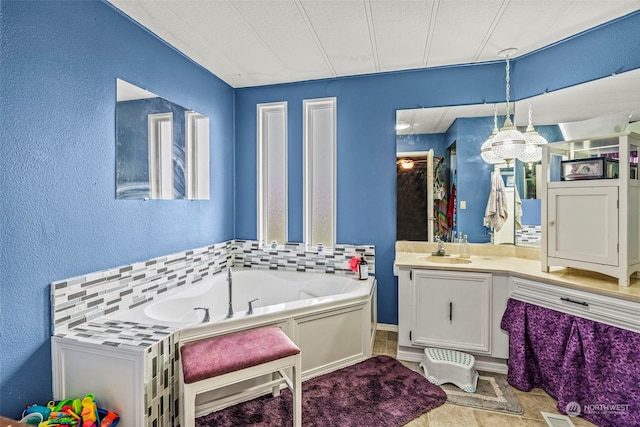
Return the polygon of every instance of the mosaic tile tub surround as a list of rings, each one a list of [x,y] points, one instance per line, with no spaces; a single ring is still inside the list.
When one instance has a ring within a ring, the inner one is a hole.
[[[287,243],[274,249],[267,246],[260,246],[259,242],[251,240],[234,240],[234,265],[252,268],[265,268],[281,270],[296,271],[322,272],[332,274],[357,275],[348,268],[349,260],[354,256],[359,257],[363,254],[368,264],[368,270],[371,274],[375,274],[375,247],[371,245],[337,245],[333,248],[318,252],[317,248],[308,248],[304,243]]]
[[[338,245],[330,250],[318,251],[300,243],[288,243],[275,248],[261,247],[256,240],[233,240],[205,247],[172,254],[129,265],[54,282],[51,286],[52,335],[75,335],[84,340],[92,341],[101,337],[107,340],[108,334],[98,332],[102,327],[106,331],[115,330],[98,321],[101,317],[120,311],[126,311],[151,301],[165,292],[178,287],[196,284],[204,279],[226,270],[227,265],[241,266],[247,268],[259,268],[347,275],[356,275],[347,267],[351,258],[363,254],[369,266],[370,275],[375,273],[375,247],[370,245]],[[110,337],[112,343],[142,345],[142,342],[132,342],[130,337],[115,333]],[[83,324],[83,328],[74,330]]]
[[[173,254],[129,265],[51,283],[52,330],[54,336],[62,334],[73,328],[117,311],[129,310],[153,300],[157,296],[169,290],[182,286],[193,284],[222,271],[232,262],[233,255],[232,240],[206,247]]]

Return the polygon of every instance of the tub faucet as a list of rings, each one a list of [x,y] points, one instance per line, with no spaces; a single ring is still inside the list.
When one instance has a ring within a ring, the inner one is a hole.
[[[255,299],[248,301],[248,309],[246,313],[246,315],[252,315],[253,313],[253,305],[252,307],[253,302],[260,300],[260,298],[255,298]]]
[[[205,312],[205,314],[203,320],[200,322],[203,323],[208,323],[210,320],[209,308],[203,307],[195,307],[194,310],[204,310]]]
[[[226,319],[232,318],[234,314],[232,304],[232,268],[229,264],[229,266],[227,266],[227,272],[228,292],[229,296],[228,301],[228,313],[226,317]]]

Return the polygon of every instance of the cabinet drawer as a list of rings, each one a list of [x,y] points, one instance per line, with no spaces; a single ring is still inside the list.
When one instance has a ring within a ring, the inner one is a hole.
[[[512,277],[513,291],[511,297],[518,300],[555,310],[635,332],[640,332],[640,303],[578,290],[558,285],[544,283],[522,278]]]

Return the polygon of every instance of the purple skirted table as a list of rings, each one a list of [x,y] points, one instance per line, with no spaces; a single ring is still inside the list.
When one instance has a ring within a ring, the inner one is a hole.
[[[558,410],[562,413],[577,414],[601,427],[623,427],[640,426],[640,334],[509,298],[501,323],[501,328],[509,333],[508,382],[517,389],[528,392],[533,388],[541,388],[558,400]]]

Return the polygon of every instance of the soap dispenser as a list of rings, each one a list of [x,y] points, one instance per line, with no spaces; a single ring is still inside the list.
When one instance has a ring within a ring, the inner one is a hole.
[[[358,266],[358,277],[360,280],[364,280],[368,279],[368,264],[366,260],[365,259],[363,254],[361,254],[361,257]]]

